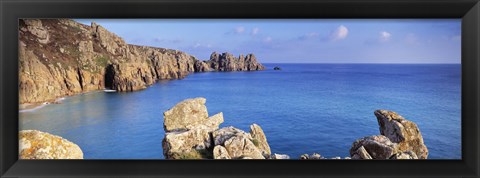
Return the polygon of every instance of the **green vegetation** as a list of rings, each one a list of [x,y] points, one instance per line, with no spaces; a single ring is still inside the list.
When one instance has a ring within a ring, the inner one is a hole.
[[[260,146],[259,145],[259,141],[257,139],[253,139],[251,140],[256,147]]]
[[[107,56],[101,56],[96,58],[95,57],[95,62],[97,66],[106,67],[108,63],[110,60],[111,59]]]
[[[66,49],[69,55],[73,57],[75,59],[79,59],[82,54],[77,48],[70,46],[68,47],[66,48],[68,49]]]
[[[80,27],[76,26],[70,26],[74,31],[78,32],[82,32],[82,29]]]

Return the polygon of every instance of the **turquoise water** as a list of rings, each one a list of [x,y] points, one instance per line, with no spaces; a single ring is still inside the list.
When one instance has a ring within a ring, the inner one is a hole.
[[[269,70],[253,72],[213,72],[193,74],[182,80],[162,81],[144,90],[130,93],[116,93],[94,92],[66,98],[62,104],[52,104],[32,111],[20,113],[20,129],[35,129],[59,135],[78,144],[82,149],[86,159],[163,159],[161,143],[164,135],[163,126],[163,112],[186,98],[205,97],[210,116],[223,111],[225,120],[221,126],[234,126],[247,131],[251,123],[257,123],[263,128],[273,153],[289,154],[292,158],[298,158],[301,154],[317,152],[326,157],[349,156],[349,150],[352,142],[361,137],[379,134],[378,125],[373,112],[377,109],[386,109],[395,111],[419,126],[432,159],[461,159],[461,64],[429,65],[355,64],[266,64]],[[271,70],[275,66],[279,66],[283,69],[279,71]]]

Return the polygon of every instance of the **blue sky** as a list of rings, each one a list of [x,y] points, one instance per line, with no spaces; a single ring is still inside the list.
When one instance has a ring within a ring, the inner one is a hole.
[[[265,63],[461,63],[461,19],[329,19],[301,20],[297,19],[283,20],[266,19],[262,20],[250,19],[114,19],[74,19],[79,22],[88,25],[93,21],[120,36],[128,43],[132,44],[177,49],[193,55],[203,60],[207,60],[213,51],[222,52],[229,52],[235,55],[254,53],[259,61]]]

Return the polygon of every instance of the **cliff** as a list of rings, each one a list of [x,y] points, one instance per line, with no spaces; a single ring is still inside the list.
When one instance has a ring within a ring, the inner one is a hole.
[[[30,19],[28,20],[20,20],[19,29],[19,103],[36,103],[55,100],[57,98],[106,88],[124,92],[139,90],[143,89],[159,80],[170,79],[180,79],[194,72],[221,71],[239,71],[264,70],[263,66],[258,63],[254,55],[250,54],[245,57],[235,58],[228,57],[205,61],[200,61],[195,57],[184,52],[169,49],[132,45],[128,44],[119,36],[94,23],[90,26],[81,24],[69,19]],[[227,61],[225,66],[223,61]]]

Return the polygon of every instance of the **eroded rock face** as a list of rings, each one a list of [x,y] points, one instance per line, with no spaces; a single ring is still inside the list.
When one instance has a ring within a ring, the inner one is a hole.
[[[198,152],[208,152],[207,149],[212,145],[209,134],[210,134],[209,129],[202,126],[191,129],[186,131],[172,132],[167,132],[163,141],[162,144],[164,155],[167,159],[198,159],[195,157],[189,157],[188,155],[194,154]],[[201,155],[198,158],[208,158],[207,155]]]
[[[162,145],[166,159],[187,159],[208,158],[212,154],[205,154],[212,151],[208,150],[213,146],[211,134],[214,130],[218,129],[220,124],[223,123],[223,114],[219,113],[211,117],[208,117],[208,112],[206,106],[205,107],[206,99],[204,98],[194,98],[185,100],[179,103],[169,110],[164,113],[164,129],[166,133]],[[204,153],[202,154],[196,154],[198,153]]]
[[[229,139],[225,141],[224,146],[228,152],[230,156],[234,159],[242,158],[244,157],[248,157],[254,159],[266,159],[263,155],[261,150],[257,147],[255,145],[252,141],[252,138],[247,134],[244,135],[232,137]]]
[[[228,152],[225,147],[218,145],[214,147],[213,152],[213,158],[216,159],[231,159],[231,157],[230,157]]]
[[[54,135],[47,133],[35,130],[24,130],[19,132],[19,158],[22,159],[83,159],[83,153],[79,146],[59,136]]]
[[[357,158],[362,158],[370,156],[373,159],[389,159],[390,157],[398,152],[397,146],[396,144],[391,142],[388,138],[382,135],[378,135],[374,136],[370,136],[359,139],[354,142],[350,150],[350,154],[352,157],[352,159]],[[366,150],[366,154],[365,152],[364,150]],[[365,155],[360,155],[363,154]]]
[[[271,151],[265,135],[261,127],[256,124],[252,124],[250,127],[250,134],[255,145],[261,150],[263,155],[266,156],[271,155]]]
[[[428,149],[424,143],[423,138],[417,125],[394,112],[385,110],[378,110],[374,112],[377,119],[379,125],[380,133],[389,138],[393,142],[398,144],[398,150],[403,151],[413,151],[421,159],[426,159],[428,156]]]
[[[164,113],[164,129],[168,132],[178,130],[186,130],[191,129],[206,122],[208,118],[208,112],[206,106],[205,107],[206,99],[204,98],[196,98],[192,99],[188,99],[183,101],[179,103],[169,110]]]
[[[217,130],[212,133],[213,138],[215,146],[216,145],[222,145],[226,142],[225,141],[233,137],[240,136],[248,134],[242,130],[236,128],[232,126],[228,126],[230,127],[225,127]]]

